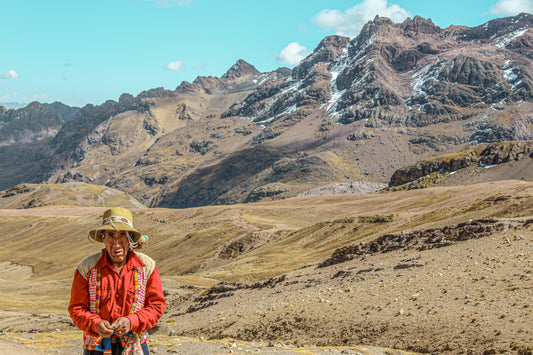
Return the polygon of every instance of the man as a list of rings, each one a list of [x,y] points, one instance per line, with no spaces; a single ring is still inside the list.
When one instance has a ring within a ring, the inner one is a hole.
[[[159,320],[166,306],[159,272],[153,260],[146,255],[135,252],[131,249],[138,249],[147,241],[146,237],[133,227],[131,211],[123,208],[111,208],[104,212],[102,226],[89,232],[90,238],[105,245],[105,249],[84,259],[77,267],[72,286],[69,313],[74,324],[84,332],[84,355],[123,354],[148,355],[147,330],[152,328]]]

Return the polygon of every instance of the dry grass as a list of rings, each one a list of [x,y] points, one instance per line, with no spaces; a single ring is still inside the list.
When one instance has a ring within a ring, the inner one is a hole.
[[[0,198],[0,208],[7,209],[33,208],[40,207],[52,207],[57,208],[61,207],[108,206],[122,206],[130,208],[142,208],[145,206],[125,193],[114,189],[103,186],[76,182],[72,182],[61,184],[30,184],[26,183],[13,188],[26,191],[22,193],[6,194]]]
[[[523,239],[510,229],[508,238],[518,238],[516,244],[506,244],[507,236],[493,236],[489,245],[483,240],[469,242],[467,251],[459,244],[447,250],[434,249],[424,254],[401,252],[324,269],[314,269],[316,265],[330,257],[337,248],[372,240],[384,234],[441,227],[486,217],[521,218],[533,216],[533,182],[501,181],[468,186],[438,187],[429,189],[359,195],[321,195],[258,203],[173,210],[169,209],[134,209],[134,226],[152,237],[145,251],[157,261],[170,304],[160,325],[164,330],[174,329],[192,336],[224,336],[226,331],[243,339],[252,339],[256,331],[293,342],[340,345],[343,338],[333,330],[339,325],[354,344],[369,343],[387,347],[424,349],[424,344],[415,342],[416,333],[433,319],[455,324],[466,329],[464,333],[452,335],[462,342],[477,339],[468,322],[489,313],[495,325],[485,329],[491,332],[501,329],[502,335],[497,341],[502,350],[506,346],[511,325],[524,327],[527,319],[509,325],[492,312],[479,314],[480,309],[475,304],[464,313],[464,292],[479,298],[484,293],[487,302],[507,302],[502,292],[518,296],[528,291],[523,282],[497,268],[498,275],[480,279],[477,275],[485,275],[486,263],[506,262],[508,273],[527,265],[528,252],[519,245],[529,246],[530,234]],[[30,332],[38,323],[43,340],[55,336],[54,329],[71,330],[66,308],[68,303],[71,279],[77,263],[88,254],[98,251],[103,245],[88,243],[88,230],[100,225],[103,208],[42,208],[25,210],[0,210],[1,266],[19,280],[5,278],[0,281],[0,318],[8,331]],[[204,311],[180,316],[205,290],[221,281],[252,283],[287,274],[284,292],[270,287],[242,292],[238,298],[227,298]],[[428,350],[442,348],[443,332],[436,324],[426,330],[435,343],[426,343]],[[423,315],[411,297],[423,288],[427,291],[417,297],[425,302]],[[448,296],[441,297],[444,283],[439,281],[439,274],[449,275]],[[477,282],[475,291],[467,291],[463,273]],[[405,262],[424,265],[398,271],[393,267]],[[169,349],[168,338],[153,345]],[[514,263],[506,259],[508,253],[521,256]],[[351,279],[338,277],[339,271],[352,275]],[[409,327],[401,326],[405,315],[411,322]],[[380,280],[384,280],[392,288],[382,289]],[[350,338],[354,334],[367,334],[368,338]],[[388,329],[382,328],[380,321],[392,324]],[[39,340],[34,340],[32,345],[41,350]],[[360,319],[352,333],[353,319]],[[519,339],[527,339],[524,329]],[[485,249],[494,255],[487,259]],[[444,312],[449,306],[453,313]]]
[[[380,194],[354,195],[324,195],[242,205],[204,207],[184,210],[152,209],[135,210],[135,225],[152,238],[145,251],[156,259],[163,275],[168,276],[192,275],[223,280],[259,280],[276,276],[325,259],[338,247],[370,240],[383,234],[444,225],[488,216],[509,217],[533,215],[530,200],[533,183],[510,181],[489,183],[463,187],[445,187]],[[32,266],[35,280],[56,280],[71,277],[78,262],[86,255],[100,249],[101,245],[88,243],[87,235],[89,230],[99,225],[101,209],[54,209],[15,210],[0,210],[0,227],[4,232],[0,238],[4,248],[0,252],[0,259],[18,264]]]

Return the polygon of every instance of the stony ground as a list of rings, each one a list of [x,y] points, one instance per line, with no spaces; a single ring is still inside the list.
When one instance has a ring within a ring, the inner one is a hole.
[[[533,315],[532,311],[533,273],[533,219],[522,218],[485,220],[424,232],[392,236],[338,253],[321,265],[314,265],[264,282],[252,284],[226,283],[214,285],[188,285],[173,279],[163,279],[169,306],[158,327],[152,332],[152,353],[204,354],[244,353],[331,354],[399,354],[398,349],[411,352],[442,354],[531,354],[533,350]],[[6,334],[0,336],[2,347],[18,354],[58,353],[69,354],[80,345],[80,333],[72,327],[66,314],[1,312],[0,319]],[[444,230],[451,237],[446,240],[430,239]],[[376,347],[365,347],[360,344],[371,344]]]
[[[369,346],[320,347],[314,346],[303,347],[287,344],[268,342],[269,343],[239,341],[231,338],[216,340],[211,340],[183,337],[163,337],[155,335],[150,341],[150,354],[182,354],[195,355],[218,354],[246,354],[250,353],[263,354],[306,354],[310,355],[335,354],[382,355],[397,355],[410,353],[396,350]],[[60,354],[64,355],[81,354],[79,350],[80,342],[70,341],[68,346],[50,348],[41,342],[26,336],[8,336],[0,338],[0,345],[4,354],[31,355]],[[42,334],[42,339],[48,336]]]
[[[189,307],[187,314],[168,314],[164,325],[173,332],[218,337],[230,336],[242,339],[275,339],[293,344],[337,345],[368,344],[424,353],[506,354],[510,353],[529,354],[533,351],[533,315],[532,311],[533,273],[533,246],[532,221],[520,221],[502,220],[492,225],[497,229],[485,235],[464,234],[465,240],[446,243],[437,241],[432,245],[423,240],[405,249],[390,242],[383,242],[382,247],[393,245],[390,252],[364,253],[350,260],[324,267],[311,267],[251,288],[215,293],[201,298],[193,305],[200,310]]]
[[[451,187],[349,197],[328,195],[267,203],[194,209],[135,211],[135,224],[152,228],[148,234],[157,236],[147,251],[159,263],[168,306],[160,322],[150,335],[152,353],[201,354],[253,353],[272,354],[399,354],[403,352],[442,354],[533,354],[533,192],[532,183],[509,181],[464,187]],[[73,270],[81,258],[101,247],[86,241],[86,231],[98,222],[102,208],[0,210],[0,244],[0,354],[80,354],[82,333],[72,325],[66,310]],[[247,239],[230,234],[240,228],[244,236],[256,236],[244,250],[239,243]],[[179,268],[183,264],[199,265],[196,273]],[[228,240],[215,244],[215,238],[228,234]]]

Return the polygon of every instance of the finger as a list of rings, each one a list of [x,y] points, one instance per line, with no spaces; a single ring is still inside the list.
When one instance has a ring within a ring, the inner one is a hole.
[[[108,330],[106,331],[110,330],[110,325],[108,321],[104,321],[100,322],[98,326],[102,328],[104,331]]]

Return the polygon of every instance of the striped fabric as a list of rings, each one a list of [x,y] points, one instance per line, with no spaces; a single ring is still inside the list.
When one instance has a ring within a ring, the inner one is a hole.
[[[96,268],[91,270],[90,275],[88,275],[89,287],[89,310],[93,313],[99,313],[100,295],[101,273],[101,268]]]
[[[135,267],[134,280],[135,296],[129,313],[132,314],[143,308],[146,295],[147,274],[143,267]],[[99,313],[101,281],[101,269],[94,267],[88,272],[87,277],[89,284],[89,311],[92,313]],[[143,355],[142,346],[147,340],[147,332],[145,331],[140,334],[136,334],[131,331],[120,338],[121,342],[124,349],[122,355]],[[84,349],[91,350],[97,350],[96,348],[102,341],[102,337],[94,337],[84,332]]]

